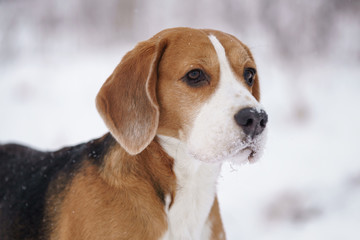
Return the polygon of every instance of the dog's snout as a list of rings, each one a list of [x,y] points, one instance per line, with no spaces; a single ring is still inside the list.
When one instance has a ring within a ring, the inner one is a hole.
[[[253,137],[262,133],[266,126],[268,120],[268,116],[264,110],[260,110],[260,112],[253,108],[245,108],[236,113],[234,117],[237,124],[243,129],[244,133],[248,136]]]

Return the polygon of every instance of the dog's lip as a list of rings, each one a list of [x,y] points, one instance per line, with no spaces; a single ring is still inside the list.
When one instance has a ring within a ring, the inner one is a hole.
[[[221,162],[228,161],[236,163],[255,163],[262,156],[263,150],[263,142],[264,138],[260,136],[254,138],[247,137],[240,139],[240,138],[233,142],[231,146],[227,147],[225,151],[217,155],[206,154],[202,154],[195,151],[188,151],[189,155],[200,161],[207,162]]]
[[[255,159],[256,151],[249,147],[248,148],[251,152],[249,156],[248,157],[249,162],[251,163],[255,162]]]
[[[253,155],[254,150],[249,146],[247,146],[240,150],[241,153],[243,153],[247,151],[250,151],[249,156],[249,158],[252,153]]]
[[[246,147],[244,147],[242,151],[249,151],[248,159],[249,163],[254,163],[258,161],[259,159],[263,154],[264,147],[263,146],[263,142],[255,142],[257,141],[248,143]]]
[[[247,157],[247,161],[248,159],[249,163],[253,163],[256,162],[256,157],[257,151],[250,145],[249,147],[249,145],[245,147],[238,152],[241,153],[249,152],[248,156]]]

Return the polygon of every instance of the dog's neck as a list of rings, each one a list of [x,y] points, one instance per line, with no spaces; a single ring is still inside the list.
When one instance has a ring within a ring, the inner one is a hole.
[[[160,144],[168,155],[174,159],[174,165],[173,169],[176,176],[176,188],[175,199],[172,199],[170,208],[170,198],[168,198],[166,209],[168,220],[168,230],[163,239],[198,239],[210,233],[210,222],[206,222],[215,198],[216,192],[216,184],[221,168],[221,163],[207,163],[196,160],[187,152],[186,144],[181,141],[174,138],[163,136],[158,136]]]
[[[160,200],[165,204],[165,196],[169,194],[172,198],[175,193],[176,179],[173,173],[173,167],[174,163],[173,159],[166,154],[158,142],[154,140],[150,144],[146,149],[139,154],[134,156],[129,154],[116,142],[111,146],[109,151],[105,157],[100,170],[100,176],[110,185],[116,188],[126,188],[136,185],[136,180],[147,182],[153,187]]]
[[[210,211],[215,199],[216,193],[216,184],[221,168],[221,163],[207,163],[196,160],[187,152],[186,144],[174,138],[159,135],[143,152],[138,155],[134,156],[129,155],[118,143],[113,144],[105,158],[100,173],[103,179],[109,184],[117,188],[126,188],[135,184],[133,175],[153,185],[158,198],[164,203],[168,226],[167,230],[163,236],[162,240],[173,239],[205,239],[211,232],[211,221],[207,221]]]

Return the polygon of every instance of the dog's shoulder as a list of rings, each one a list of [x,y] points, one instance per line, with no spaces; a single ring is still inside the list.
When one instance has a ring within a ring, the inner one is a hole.
[[[43,224],[45,217],[47,199],[49,195],[60,194],[71,181],[74,175],[78,172],[85,161],[89,162],[96,165],[101,165],[103,157],[108,149],[115,141],[109,133],[101,138],[85,143],[70,147],[66,147],[54,152],[43,152],[24,146],[16,144],[12,144],[0,145],[0,239],[21,239],[25,236],[29,239],[41,239],[40,233],[45,231]]]

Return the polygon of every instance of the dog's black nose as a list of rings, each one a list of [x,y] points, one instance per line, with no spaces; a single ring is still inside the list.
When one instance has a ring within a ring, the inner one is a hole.
[[[260,110],[260,112],[253,108],[245,108],[236,113],[234,117],[236,122],[243,130],[245,134],[251,137],[253,137],[262,133],[266,126],[268,120],[268,116],[264,110]]]

